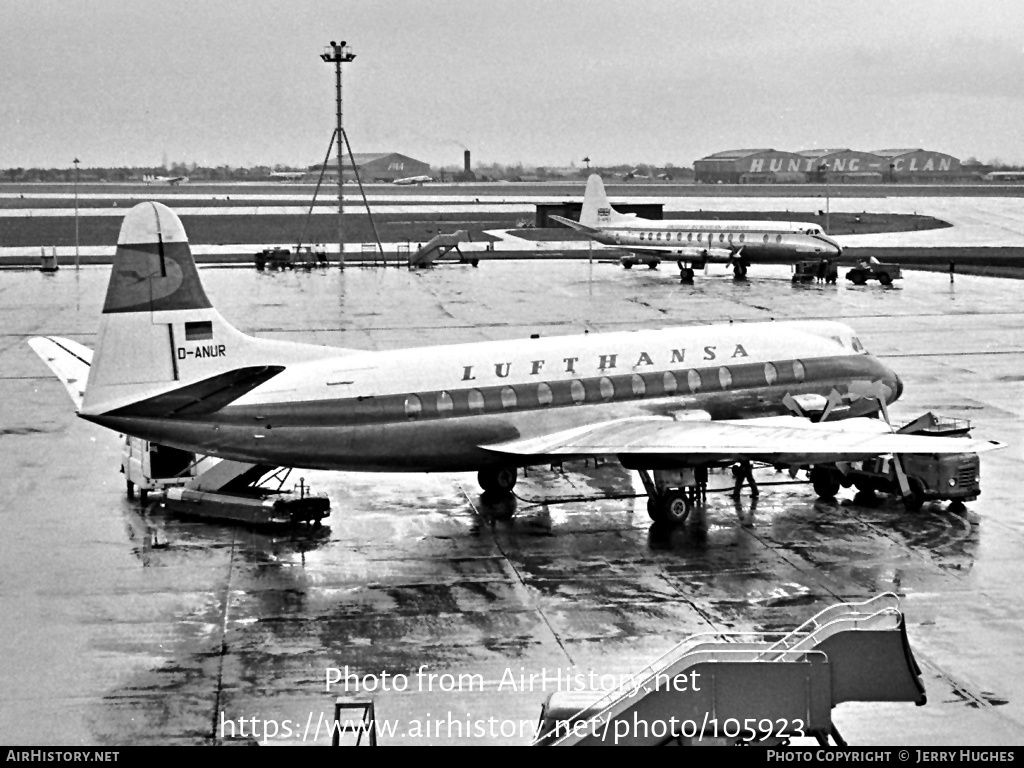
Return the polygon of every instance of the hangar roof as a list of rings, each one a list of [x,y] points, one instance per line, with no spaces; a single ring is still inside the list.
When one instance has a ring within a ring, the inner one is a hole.
[[[796,154],[809,158],[820,157],[843,152],[851,152],[852,150],[848,148],[835,148],[831,149],[809,149],[796,152]]]
[[[356,165],[363,165],[375,160],[401,153],[391,152],[381,152],[377,153],[353,153],[353,157]]]
[[[730,160],[741,159],[748,156],[776,150],[769,148],[761,148],[759,149],[742,149],[730,150],[719,152],[709,155],[701,159],[708,160]]]
[[[900,149],[885,149],[874,151],[870,154],[874,154],[885,157],[894,157],[911,153],[923,151],[921,148],[904,148]]]

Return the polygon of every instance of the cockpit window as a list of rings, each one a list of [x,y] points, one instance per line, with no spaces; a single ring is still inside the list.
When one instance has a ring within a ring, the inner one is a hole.
[[[852,346],[855,352],[862,354],[867,354],[867,351],[861,343],[857,337],[852,337]]]

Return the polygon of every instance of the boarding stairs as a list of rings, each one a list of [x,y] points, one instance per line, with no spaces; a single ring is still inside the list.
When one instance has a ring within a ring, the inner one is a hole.
[[[452,233],[440,233],[432,238],[409,257],[409,268],[426,268],[431,266],[440,258],[446,255],[454,249],[459,255],[459,263],[475,263],[474,259],[467,258],[458,247],[459,242],[467,242],[469,238],[467,230],[459,230]]]
[[[558,746],[611,744],[656,745],[738,744],[744,742],[766,745],[786,743],[787,736],[799,735],[793,724],[800,720],[802,735],[811,736],[823,744],[843,742],[831,719],[832,708],[846,701],[911,701],[921,706],[926,700],[919,669],[910,648],[896,594],[887,593],[861,603],[839,604],[825,609],[775,642],[755,641],[762,633],[703,633],[688,638],[636,674],[628,690],[554,692],[544,706],[535,746]],[[677,723],[675,733],[646,726],[655,723]],[[757,733],[743,730],[750,723]]]

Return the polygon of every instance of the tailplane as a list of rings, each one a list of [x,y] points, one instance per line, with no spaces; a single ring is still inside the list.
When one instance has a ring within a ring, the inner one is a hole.
[[[345,354],[347,350],[253,338],[237,330],[214,309],[202,285],[183,226],[171,208],[156,202],[143,202],[128,211],[121,228],[81,412],[85,417],[103,414],[235,371],[270,366],[282,371],[288,363]]]
[[[579,223],[585,227],[592,228],[599,228],[603,226],[612,226],[624,220],[631,220],[635,218],[635,214],[624,215],[617,212],[610,204],[601,177],[593,173],[588,179]]]

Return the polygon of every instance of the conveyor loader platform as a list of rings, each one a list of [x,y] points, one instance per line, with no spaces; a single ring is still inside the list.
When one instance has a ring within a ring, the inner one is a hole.
[[[426,268],[432,266],[435,261],[444,256],[454,249],[459,255],[459,263],[470,263],[476,266],[476,259],[471,259],[464,256],[458,247],[458,243],[468,241],[468,232],[464,230],[459,230],[453,233],[438,234],[432,238],[409,257],[409,268]]]
[[[825,746],[830,736],[839,745],[845,744],[832,721],[832,709],[846,701],[904,701],[924,705],[926,698],[918,667],[911,650],[897,596],[889,592],[861,603],[839,604],[827,608],[775,642],[752,641],[764,635],[747,633],[703,634],[692,636],[634,675],[631,684],[608,692],[564,691],[554,692],[543,707],[536,745],[681,745],[750,743],[768,746],[788,743],[789,738],[809,735]]]

